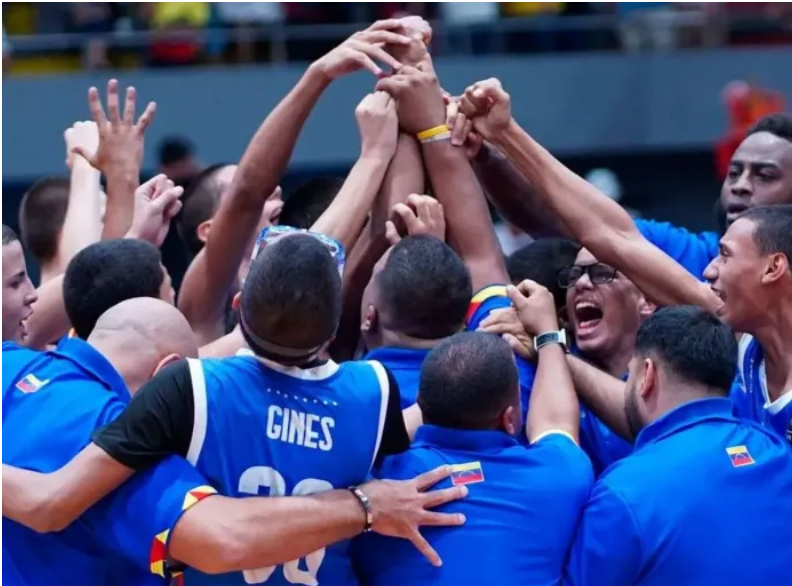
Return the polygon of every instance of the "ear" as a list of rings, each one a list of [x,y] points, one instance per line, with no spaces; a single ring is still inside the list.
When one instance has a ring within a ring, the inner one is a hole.
[[[657,309],[657,305],[654,303],[648,300],[645,296],[641,295],[638,306],[640,316],[644,319],[646,319],[652,315]]]
[[[764,269],[761,280],[762,284],[768,284],[778,282],[789,270],[789,259],[782,253],[776,253],[771,255],[767,259],[767,263]]]
[[[234,311],[239,311],[241,304],[241,292],[237,292],[232,299],[232,301],[231,306]]]
[[[168,365],[181,359],[181,357],[177,354],[170,354],[165,357],[159,361],[151,375],[153,377],[160,371]]]
[[[515,436],[518,432],[517,426],[515,423],[516,420],[515,415],[515,410],[513,406],[508,406],[503,412],[500,417],[500,427],[506,432],[510,435]]]
[[[205,244],[207,242],[208,236],[213,222],[212,218],[201,223],[197,228],[196,233],[199,240]]]
[[[651,396],[655,393],[658,387],[658,382],[659,373],[657,365],[652,359],[647,357],[642,361],[643,373],[642,380],[638,387],[638,393],[645,402],[649,400]]]
[[[369,304],[366,310],[364,318],[361,324],[361,331],[367,332],[376,329],[378,321],[378,313],[373,304]]]

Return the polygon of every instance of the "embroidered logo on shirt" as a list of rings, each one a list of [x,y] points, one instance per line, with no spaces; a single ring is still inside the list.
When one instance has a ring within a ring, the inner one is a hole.
[[[736,468],[751,465],[756,463],[748,451],[746,446],[742,445],[740,446],[735,446],[726,448],[726,451],[731,461],[732,465]]]
[[[453,485],[456,486],[482,482],[485,480],[480,462],[472,462],[468,463],[453,465],[451,479]]]
[[[48,380],[40,380],[34,374],[29,374],[15,384],[17,389],[24,393],[33,393],[39,390],[50,381]]]

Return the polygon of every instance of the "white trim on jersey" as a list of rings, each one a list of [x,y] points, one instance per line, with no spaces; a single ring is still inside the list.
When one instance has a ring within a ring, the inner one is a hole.
[[[376,441],[372,457],[371,466],[372,467],[379,451],[384,431],[384,427],[388,409],[390,389],[389,378],[384,366],[379,361],[368,361],[374,370],[380,386],[381,394],[381,400],[377,434]]]
[[[191,377],[194,406],[194,414],[192,435],[186,459],[191,464],[195,466],[200,456],[206,435],[208,422],[207,395],[206,381],[202,364],[199,359],[188,359],[188,363]]]
[[[236,355],[241,356],[252,357],[273,370],[285,375],[302,380],[324,380],[334,375],[339,370],[339,365],[332,360],[328,360],[325,364],[312,368],[304,369],[292,366],[291,367],[282,365],[265,358],[257,356],[249,349],[243,348],[238,351]]]
[[[759,381],[764,401],[763,407],[769,414],[774,415],[778,414],[792,402],[792,389],[789,389],[777,399],[771,402],[768,393],[767,386],[766,363],[763,359],[758,368]],[[753,337],[747,334],[743,334],[739,340],[738,351],[738,364],[745,389],[746,384],[746,379],[747,373],[744,372],[745,355]]]

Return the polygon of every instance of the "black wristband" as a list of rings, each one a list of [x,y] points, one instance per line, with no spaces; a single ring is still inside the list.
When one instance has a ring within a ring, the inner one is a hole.
[[[371,504],[367,496],[357,486],[353,486],[348,489],[357,498],[365,512],[366,516],[365,526],[363,530],[364,533],[371,532],[373,525],[373,512]]]

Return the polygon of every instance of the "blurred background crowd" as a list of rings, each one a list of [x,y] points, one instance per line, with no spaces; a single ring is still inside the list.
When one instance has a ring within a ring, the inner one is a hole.
[[[204,167],[237,161],[261,117],[288,92],[308,62],[320,56],[367,22],[407,14],[421,15],[433,24],[432,54],[447,91],[457,94],[475,80],[498,76],[512,92],[515,117],[564,162],[637,215],[672,221],[696,230],[715,228],[718,220],[712,209],[731,155],[749,126],[764,115],[788,109],[792,86],[792,3],[766,2],[453,2],[305,3],[253,2],[3,2],[3,108],[4,118],[3,185],[4,221],[12,225],[22,196],[38,179],[55,177],[68,184],[68,171],[64,166],[62,131],[89,117],[84,96],[89,85],[104,86],[109,75],[138,88],[141,101],[157,101],[158,117],[147,137],[144,172],[163,171],[184,184]],[[353,120],[354,107],[371,84],[364,76],[353,76],[329,90],[306,125],[283,183],[285,194],[313,180],[334,182],[345,176],[358,154],[358,136]],[[527,237],[505,224],[498,225],[506,253],[522,245]],[[178,282],[187,258],[177,250],[170,270]]]

